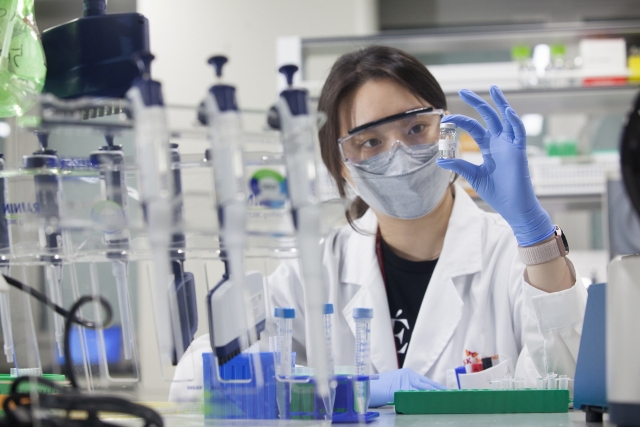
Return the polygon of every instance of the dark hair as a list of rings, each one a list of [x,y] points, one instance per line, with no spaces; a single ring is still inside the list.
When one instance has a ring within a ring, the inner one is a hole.
[[[346,197],[345,180],[342,175],[343,165],[337,140],[340,136],[340,113],[360,87],[370,80],[391,80],[405,87],[414,94],[438,109],[446,109],[446,98],[439,84],[423,63],[414,57],[398,49],[384,46],[371,46],[341,56],[333,66],[323,88],[319,99],[318,110],[324,112],[328,118],[319,133],[322,158],[329,172],[336,182],[340,196]],[[346,213],[347,219],[352,226],[354,220],[359,218],[368,210],[368,205],[358,196]]]

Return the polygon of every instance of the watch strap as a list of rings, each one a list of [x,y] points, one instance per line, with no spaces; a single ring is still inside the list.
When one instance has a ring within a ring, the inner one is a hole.
[[[517,246],[521,260],[526,265],[533,265],[542,264],[553,260],[557,258],[566,256],[567,252],[565,249],[564,243],[562,239],[562,232],[557,228],[553,239],[542,244],[526,247]]]

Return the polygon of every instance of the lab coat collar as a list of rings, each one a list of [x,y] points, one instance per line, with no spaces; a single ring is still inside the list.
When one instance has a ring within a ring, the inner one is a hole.
[[[481,270],[482,253],[481,234],[481,225],[478,221],[480,209],[462,187],[455,185],[455,199],[448,225],[442,252],[437,265],[450,277],[472,274]],[[345,260],[340,277],[341,282],[360,285],[369,284],[369,275],[374,274],[380,271],[375,250],[376,234],[378,226],[377,218],[370,208],[363,216],[354,223],[359,232],[353,232],[346,245]]]
[[[442,252],[433,274],[419,312],[405,359],[404,367],[410,368],[422,375],[426,375],[429,370],[439,358],[455,331],[463,313],[464,303],[454,282],[455,277],[477,273],[481,270],[482,252],[480,210],[477,206],[461,187],[455,186],[456,196],[446,234]]]
[[[385,287],[378,262],[375,247],[377,221],[374,213],[370,209],[358,222],[357,226],[362,233],[354,232],[348,241],[346,248],[345,261],[341,275],[341,283],[353,284],[361,286],[353,297],[345,306],[342,313],[355,337],[355,323],[352,316],[353,308],[360,307],[373,308],[373,318],[371,324],[371,362],[377,372],[385,372],[398,368],[393,334]]]
[[[475,273],[481,270],[481,226],[478,215],[479,209],[462,188],[456,185],[454,190],[456,195],[446,234],[442,252],[420,310],[405,361],[405,367],[410,367],[424,375],[438,358],[455,330],[462,315],[463,303],[453,283],[453,277]],[[371,350],[371,362],[379,373],[398,368],[395,344],[385,288],[375,250],[375,234],[377,230],[377,220],[373,211],[369,210],[354,224],[363,233],[353,233],[347,243],[345,250],[345,259],[340,278],[342,283],[354,284],[362,287],[343,308],[343,314],[355,336],[355,326],[352,316],[352,309],[356,307],[370,307],[374,309],[374,317],[372,321]]]

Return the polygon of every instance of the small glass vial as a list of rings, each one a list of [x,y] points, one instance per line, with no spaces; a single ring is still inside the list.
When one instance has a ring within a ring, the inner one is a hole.
[[[457,139],[456,124],[452,123],[441,123],[440,127],[439,144],[439,158],[451,159],[456,158],[457,144]]]

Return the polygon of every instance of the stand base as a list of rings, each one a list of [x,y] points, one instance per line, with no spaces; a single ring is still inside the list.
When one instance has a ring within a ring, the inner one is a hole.
[[[582,410],[585,412],[586,418],[586,422],[591,423],[603,423],[603,414],[606,409],[598,406],[583,406]]]
[[[617,425],[619,427],[640,427],[640,404],[633,404],[609,402],[610,423]]]

